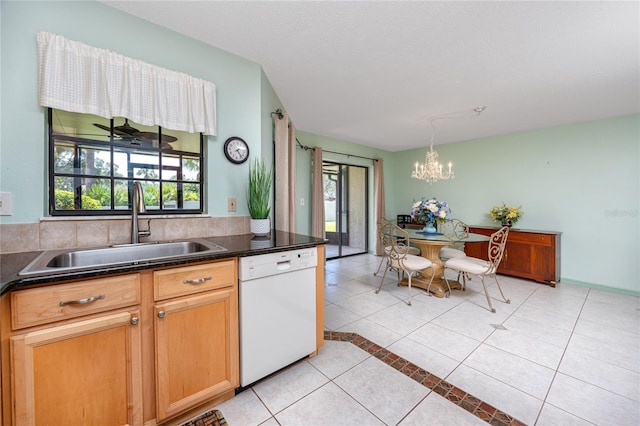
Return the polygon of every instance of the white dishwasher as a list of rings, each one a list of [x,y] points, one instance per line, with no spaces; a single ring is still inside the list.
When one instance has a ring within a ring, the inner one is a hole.
[[[239,258],[239,318],[240,340],[240,384],[244,387],[316,351],[316,282],[317,248],[308,248]]]

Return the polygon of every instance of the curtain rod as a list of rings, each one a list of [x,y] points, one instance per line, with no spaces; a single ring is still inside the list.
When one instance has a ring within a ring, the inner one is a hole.
[[[349,157],[353,157],[376,161],[376,159],[357,155],[327,150],[322,149],[324,153],[325,152],[341,155],[344,155]],[[314,150],[316,147],[310,147],[306,145],[301,144],[301,143],[296,136],[296,141],[299,147],[305,150],[305,151],[310,150]],[[281,109],[276,109],[276,111],[272,112],[271,111],[271,115],[277,115],[279,119],[283,119],[283,113]]]
[[[378,159],[367,157],[351,154],[334,151],[328,150],[323,149],[323,152],[331,153],[335,154],[344,155],[350,157],[354,157],[375,161]],[[299,141],[296,136],[296,141],[299,147],[305,150],[305,151],[309,150],[313,150],[316,148],[303,145]]]
[[[283,119],[283,113],[281,109],[276,109],[276,111],[272,112],[271,111],[271,116],[276,115],[277,115],[279,119]]]

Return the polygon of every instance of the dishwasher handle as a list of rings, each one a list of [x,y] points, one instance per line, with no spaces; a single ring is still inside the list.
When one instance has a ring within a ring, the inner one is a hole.
[[[286,261],[277,262],[277,270],[280,271],[286,270],[291,268],[291,262],[290,260],[286,260]]]

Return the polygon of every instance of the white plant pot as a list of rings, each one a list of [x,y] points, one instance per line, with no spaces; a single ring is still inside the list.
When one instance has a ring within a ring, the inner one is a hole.
[[[269,234],[271,229],[270,222],[270,218],[264,219],[255,219],[251,218],[250,221],[250,227],[251,233],[257,236],[265,236]]]

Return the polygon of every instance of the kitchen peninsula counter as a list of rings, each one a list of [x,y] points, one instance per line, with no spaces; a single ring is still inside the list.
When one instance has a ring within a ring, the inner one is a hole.
[[[314,332],[315,346],[309,356],[316,355],[324,340],[324,239],[273,230],[269,237],[254,237],[250,234],[219,237],[179,239],[183,241],[199,240],[222,246],[228,250],[190,253],[186,256],[98,266],[72,271],[48,271],[26,276],[17,274],[41,254],[59,250],[7,253],[1,255],[0,340],[2,398],[0,424],[35,424],[34,418],[57,418],[59,410],[69,424],[81,424],[74,404],[79,404],[101,424],[178,424],[234,396],[240,384],[239,315],[239,258],[317,248],[317,268],[306,282],[315,286]],[[42,396],[55,391],[62,395],[61,399],[37,398],[37,388]],[[98,389],[110,398],[84,398]],[[99,369],[86,368],[86,359],[103,367]],[[61,389],[56,384],[64,381],[67,385]],[[217,374],[201,374],[214,370]]]
[[[89,269],[60,272],[52,271],[34,275],[22,276],[17,274],[44,251],[21,252],[0,254],[0,295],[12,291],[45,284],[51,284],[56,282],[126,273],[156,268],[185,265],[197,262],[209,261],[235,257],[242,257],[312,247],[328,243],[323,239],[300,234],[278,231],[272,231],[269,237],[255,237],[251,234],[201,238],[224,247],[227,251],[193,255],[183,258],[178,257],[169,259],[146,260],[133,264],[106,266],[101,266]],[[92,247],[75,247],[68,250],[78,250],[88,249]]]

